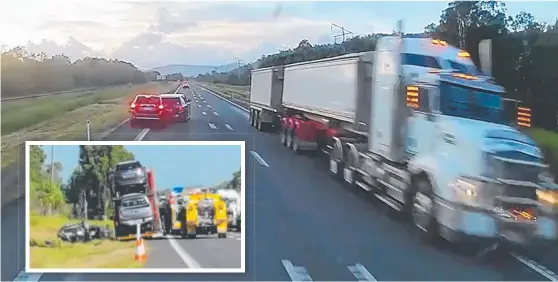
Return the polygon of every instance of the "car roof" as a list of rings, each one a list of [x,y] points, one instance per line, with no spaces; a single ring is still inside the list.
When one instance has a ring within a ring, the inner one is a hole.
[[[162,98],[178,98],[184,96],[181,94],[160,94],[159,96]]]
[[[139,161],[137,160],[130,160],[128,161],[123,161],[116,164],[119,165],[123,165],[135,163],[139,163]]]

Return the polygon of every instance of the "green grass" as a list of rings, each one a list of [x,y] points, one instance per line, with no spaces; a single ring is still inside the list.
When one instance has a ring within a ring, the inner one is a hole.
[[[32,214],[30,218],[30,237],[32,244],[30,247],[30,267],[35,268],[139,268],[143,267],[144,262],[138,262],[134,260],[135,250],[135,241],[124,242],[109,240],[96,240],[86,243],[69,243],[60,241],[57,237],[57,232],[64,224],[80,222],[77,220],[69,220],[61,216],[40,216],[36,214]],[[113,226],[112,221],[97,221],[93,220],[87,222],[91,224],[104,226],[106,225]],[[54,242],[48,246],[45,243],[46,239]]]
[[[160,83],[149,83],[130,87],[126,86],[110,88],[76,94],[66,94],[36,99],[22,100],[4,103],[2,109],[2,168],[15,160],[19,151],[17,147],[27,140],[78,140],[85,137],[85,121],[90,120],[91,129],[93,133],[98,132],[115,125],[128,117],[127,107],[135,95],[141,92],[162,92],[176,86],[176,84]]]
[[[541,149],[544,155],[546,160],[550,166],[550,172],[556,177],[558,177],[558,133],[541,129],[533,129],[527,132],[535,141]]]
[[[200,83],[201,85],[206,87],[213,91],[218,93],[224,96],[229,97],[233,99],[245,102],[249,101],[250,86],[241,86],[221,84],[207,83]]]

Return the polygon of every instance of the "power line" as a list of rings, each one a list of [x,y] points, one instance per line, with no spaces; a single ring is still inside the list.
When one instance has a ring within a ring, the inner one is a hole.
[[[345,52],[345,48],[344,44],[347,35],[354,35],[354,33],[348,30],[342,26],[337,25],[333,23],[331,23],[331,29],[333,32],[334,27],[341,30],[341,33],[336,35],[334,35],[334,41],[336,44],[336,40],[339,36],[340,37],[342,38],[341,45],[343,49],[343,53]]]

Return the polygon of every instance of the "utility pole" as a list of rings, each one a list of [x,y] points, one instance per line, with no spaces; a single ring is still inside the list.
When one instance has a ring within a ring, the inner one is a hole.
[[[241,66],[242,60],[240,58],[236,57],[235,58],[235,59],[237,63],[237,67],[240,68]]]
[[[340,29],[341,30],[341,34],[334,35],[334,41],[336,44],[336,39],[339,37],[343,38],[341,42],[343,53],[345,53],[345,48],[344,43],[347,35],[351,35],[354,34],[354,33],[346,29],[342,26],[337,25],[333,23],[331,23],[331,30],[333,31],[334,28]]]
[[[54,186],[54,145],[51,145],[51,162],[50,166],[51,174],[51,185]]]

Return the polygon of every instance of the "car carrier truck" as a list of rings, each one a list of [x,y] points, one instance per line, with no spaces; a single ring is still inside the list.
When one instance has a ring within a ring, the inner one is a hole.
[[[129,166],[135,161],[128,161],[117,165],[113,173],[112,201],[114,214],[110,217],[114,221],[116,240],[124,240],[135,239],[137,227],[139,224],[142,237],[147,238],[159,237],[163,235],[165,223],[160,211],[159,202],[155,188],[155,178],[153,170],[144,168],[140,165]],[[130,189],[122,189],[124,185],[137,185],[136,182],[145,182],[144,189],[137,191]],[[123,175],[134,175],[128,178],[136,180],[126,183],[116,180]]]
[[[549,242],[556,239],[556,215],[543,212],[535,195],[541,187],[539,178],[547,169],[539,149],[532,140],[503,119],[502,97],[506,90],[478,71],[466,52],[439,40],[426,38],[412,39],[391,36],[378,39],[375,51],[355,54],[252,71],[250,117],[251,124],[261,130],[277,125],[282,145],[294,152],[311,151],[324,152],[329,155],[329,169],[332,175],[348,185],[362,188],[382,203],[410,217],[417,228],[427,238],[442,237],[452,242],[502,240],[526,246],[534,242]],[[530,126],[530,112],[524,109],[518,113],[518,124]]]

